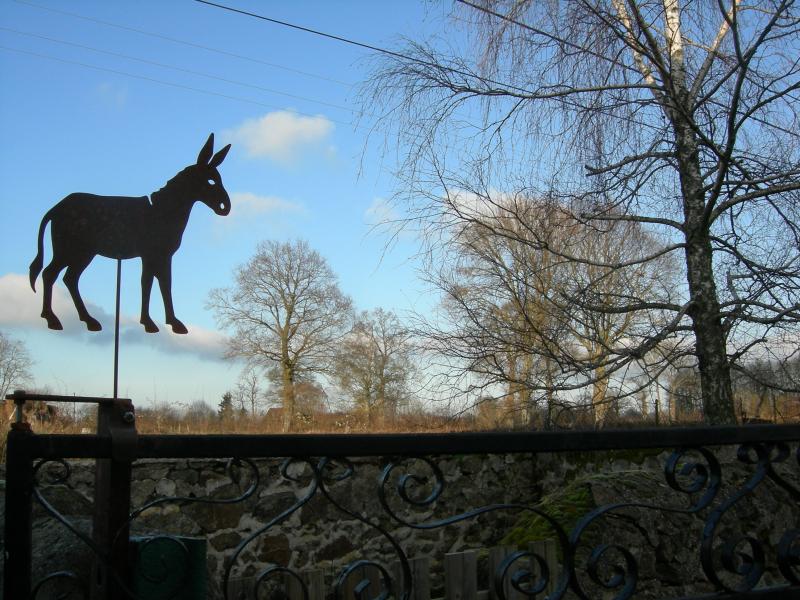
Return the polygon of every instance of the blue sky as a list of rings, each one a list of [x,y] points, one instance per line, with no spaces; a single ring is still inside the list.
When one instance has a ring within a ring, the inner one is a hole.
[[[123,261],[120,393],[142,406],[152,401],[179,403],[201,399],[215,405],[224,391],[234,386],[241,366],[219,359],[224,340],[205,304],[210,289],[231,284],[232,270],[252,255],[259,240],[304,238],[327,259],[359,309],[425,310],[434,303],[415,276],[413,240],[402,240],[384,257],[385,236],[371,231],[395,188],[392,152],[382,157],[379,143],[366,144],[369,120],[355,126],[359,87],[373,63],[367,50],[221,10],[189,0],[122,2],[80,1],[73,2],[0,0],[0,124],[4,142],[0,146],[0,199],[4,215],[0,248],[0,330],[24,342],[35,360],[34,383],[59,394],[111,395],[115,262],[98,256],[80,279],[82,295],[105,331],[92,334],[84,330],[61,282],[57,283],[54,307],[66,330],[50,332],[41,318],[41,284],[35,296],[27,283],[28,266],[35,255],[37,229],[44,212],[70,192],[139,196],[153,192],[195,159],[210,132],[215,132],[218,146],[234,144],[220,171],[234,208],[228,217],[218,217],[202,204],[196,205],[173,265],[176,314],[191,330],[187,337],[165,332],[160,294],[153,292],[150,312],[163,331],[148,336],[138,324],[140,262]],[[396,47],[400,36],[420,39],[436,32],[446,8],[414,2],[264,2],[229,0],[231,6],[382,47]],[[49,234],[44,259],[49,262]]]

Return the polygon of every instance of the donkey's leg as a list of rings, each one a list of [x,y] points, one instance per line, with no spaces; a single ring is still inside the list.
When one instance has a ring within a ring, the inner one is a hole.
[[[80,276],[95,256],[93,255],[74,257],[72,262],[67,268],[63,280],[72,298],[81,321],[85,322],[89,331],[98,331],[102,330],[101,324],[89,314],[80,294],[78,285]]]
[[[54,256],[50,263],[45,268],[42,273],[43,287],[43,306],[41,315],[47,322],[48,328],[62,331],[63,327],[60,321],[52,310],[52,293],[53,285],[62,269],[66,266]]]
[[[141,283],[142,297],[141,304],[140,323],[144,325],[146,332],[151,333],[155,333],[160,331],[149,315],[149,304],[154,275],[154,271],[151,260],[142,257],[142,268]]]
[[[159,270],[156,271],[156,276],[158,280],[164,304],[166,321],[167,324],[171,325],[173,332],[179,334],[186,334],[188,331],[184,324],[175,317],[171,291],[171,255],[161,265]]]

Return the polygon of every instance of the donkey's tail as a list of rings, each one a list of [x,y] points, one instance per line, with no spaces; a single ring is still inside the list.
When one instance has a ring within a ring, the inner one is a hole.
[[[43,267],[43,241],[44,233],[47,223],[52,220],[52,215],[53,209],[50,209],[44,216],[40,224],[38,235],[38,250],[36,255],[29,268],[29,278],[31,287],[35,292],[35,283],[37,278]]]

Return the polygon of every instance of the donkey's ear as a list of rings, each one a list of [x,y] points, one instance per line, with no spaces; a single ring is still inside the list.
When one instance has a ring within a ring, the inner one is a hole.
[[[231,147],[231,145],[229,144],[222,149],[213,156],[209,163],[209,167],[216,168],[222,163]]]
[[[201,150],[198,156],[197,163],[199,165],[207,165],[212,157],[213,151],[214,139],[214,135],[215,134],[211,133],[207,141]]]

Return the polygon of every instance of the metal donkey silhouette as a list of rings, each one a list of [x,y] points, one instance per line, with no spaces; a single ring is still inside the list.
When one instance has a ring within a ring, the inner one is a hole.
[[[141,290],[141,322],[148,333],[159,331],[149,314],[149,302],[154,276],[158,281],[164,304],[166,321],[175,333],[187,334],[186,326],[175,316],[171,292],[171,258],[178,249],[194,203],[199,200],[208,206],[218,215],[226,216],[231,210],[230,198],[223,186],[218,168],[230,150],[230,144],[213,154],[214,137],[212,133],[200,152],[196,163],[185,168],[149,197],[102,196],[85,193],[74,193],[67,196],[46,213],[41,222],[38,235],[38,252],[30,267],[30,283],[35,292],[35,282],[43,264],[43,238],[46,225],[50,221],[53,258],[42,273],[44,292],[42,315],[50,329],[61,330],[62,325],[51,306],[53,284],[62,270],[66,268],[63,280],[72,298],[80,318],[91,332],[102,330],[101,324],[89,314],[79,292],[78,284],[80,276],[96,255],[117,259],[142,258]]]

